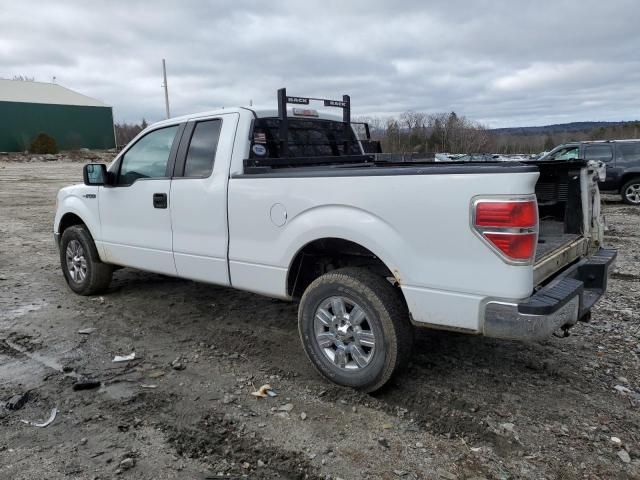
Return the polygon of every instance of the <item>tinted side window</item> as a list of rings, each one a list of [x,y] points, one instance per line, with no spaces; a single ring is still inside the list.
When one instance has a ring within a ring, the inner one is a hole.
[[[118,184],[128,185],[141,178],[153,178],[166,177],[166,169],[173,143],[179,126],[173,126],[153,131],[143,137],[138,141],[127,151],[122,159],[121,164],[120,173],[118,179]]]
[[[610,145],[587,145],[585,148],[585,160],[595,160],[600,161],[607,162],[611,161],[612,157],[612,149]]]
[[[210,120],[197,123],[190,141],[185,164],[184,177],[207,177],[212,173],[221,128],[222,120]]]
[[[622,143],[618,144],[619,161],[627,162],[640,162],[640,142],[636,143]]]
[[[562,148],[552,155],[551,159],[558,160],[564,160],[577,159],[579,156],[579,149],[576,145],[572,147],[566,147]]]

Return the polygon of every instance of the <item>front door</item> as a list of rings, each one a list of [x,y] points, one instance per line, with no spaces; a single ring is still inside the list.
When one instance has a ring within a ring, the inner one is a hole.
[[[229,285],[228,263],[227,190],[230,163],[239,115],[234,113],[191,121],[186,126],[178,152],[173,180],[171,186],[171,219],[173,231],[173,247],[175,264],[178,276],[222,285]]]
[[[99,206],[101,225],[101,236],[100,243],[107,262],[170,275],[176,275],[176,268],[173,260],[171,218],[170,210],[171,200],[171,173],[179,139],[183,126],[175,125],[154,130],[142,137],[125,152],[114,166],[115,185],[100,187],[99,196]]]

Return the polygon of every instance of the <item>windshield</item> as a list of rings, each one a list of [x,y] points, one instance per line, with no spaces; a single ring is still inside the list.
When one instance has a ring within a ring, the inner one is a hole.
[[[304,119],[288,118],[288,141],[289,157],[320,157],[354,155],[362,155],[358,141],[350,125],[341,122],[316,119]],[[276,118],[260,118],[255,120],[250,153],[250,158],[278,158],[285,157],[281,151],[279,132],[280,120]]]

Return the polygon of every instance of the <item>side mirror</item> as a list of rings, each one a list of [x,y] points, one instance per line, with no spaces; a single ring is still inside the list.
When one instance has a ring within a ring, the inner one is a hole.
[[[86,164],[83,169],[83,179],[85,185],[94,186],[100,186],[108,184],[109,176],[105,164]]]

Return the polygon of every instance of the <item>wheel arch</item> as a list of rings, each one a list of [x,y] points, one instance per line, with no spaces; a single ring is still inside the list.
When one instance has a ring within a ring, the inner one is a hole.
[[[400,279],[397,270],[392,269],[381,257],[369,248],[355,241],[345,238],[330,236],[316,239],[309,241],[298,249],[288,265],[286,285],[287,294],[294,298],[300,298],[307,286],[320,276],[327,272],[348,266],[366,268],[383,277],[393,279],[396,285],[400,285]]]
[[[81,225],[85,227],[89,230],[86,223],[80,216],[73,212],[66,212],[61,218],[58,225],[57,231],[61,236],[67,228],[77,225]]]
[[[620,193],[623,193],[623,190],[626,184],[630,181],[635,178],[637,178],[640,183],[640,169],[636,170],[628,171],[623,174],[621,178],[620,185]]]
[[[83,225],[86,227],[94,241],[99,239],[99,229],[100,225],[99,221],[97,208],[91,209],[79,197],[79,193],[74,193],[61,199],[59,203],[54,222],[54,232],[62,235],[63,231],[70,226],[77,225]]]
[[[65,230],[70,227],[79,225],[84,227],[95,244],[101,261],[104,258],[100,247],[96,240],[97,240],[96,233],[98,233],[99,224],[93,223],[89,220],[91,217],[90,212],[84,212],[83,208],[76,208],[78,203],[82,207],[82,204],[75,199],[72,198],[67,201],[64,209],[57,214],[54,229],[55,234],[61,238]]]

